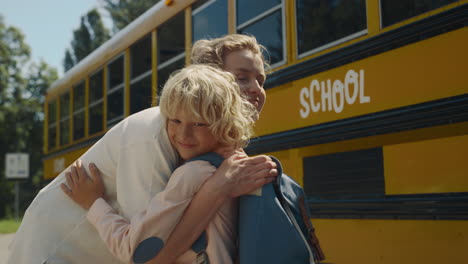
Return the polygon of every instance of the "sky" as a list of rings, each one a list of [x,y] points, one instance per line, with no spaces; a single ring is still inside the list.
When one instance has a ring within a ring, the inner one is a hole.
[[[58,70],[59,76],[63,76],[63,68],[62,63],[66,49],[70,47],[70,44],[73,37],[73,31],[79,27],[80,23],[80,17],[84,15],[93,8],[99,8],[101,14],[106,13],[100,8],[99,0],[0,0],[0,13],[4,18],[4,23],[8,26],[18,27],[25,36],[25,42],[31,47],[32,61],[37,62],[42,58],[47,63]],[[105,25],[110,29],[111,22],[109,18],[103,17]]]

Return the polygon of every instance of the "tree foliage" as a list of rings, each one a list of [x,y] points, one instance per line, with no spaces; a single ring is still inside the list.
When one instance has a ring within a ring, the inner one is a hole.
[[[28,45],[24,43],[24,36],[19,30],[13,27],[8,27],[4,24],[3,17],[0,15],[0,105],[10,104],[9,101],[20,94],[20,90],[24,84],[24,80],[21,75],[21,70],[30,58],[30,49]],[[21,87],[15,87],[16,84],[21,84]]]
[[[71,48],[66,50],[63,65],[66,72],[97,48],[110,38],[109,30],[105,27],[100,14],[96,9],[92,9],[85,15],[81,17],[80,27],[73,32],[73,38],[71,44]]]
[[[57,79],[57,71],[42,61],[37,64],[30,62],[30,47],[25,43],[23,34],[16,28],[5,24],[0,15],[0,138],[0,219],[6,216],[11,210],[14,195],[13,184],[5,179],[5,154],[12,152],[25,152],[30,154],[30,171],[31,177],[20,184],[21,192],[21,210],[25,209],[41,186],[42,168],[42,152],[43,118],[42,107],[45,91],[50,84]]]
[[[63,61],[64,70],[67,71],[83,59],[110,38],[109,30],[105,27],[100,14],[97,9],[92,9],[85,15],[81,17],[80,27],[73,32],[73,39],[71,43],[71,48],[66,50]],[[103,8],[109,13],[113,23],[113,32],[115,33],[122,29],[150,8],[161,0],[141,0],[137,1],[129,0],[100,0]]]
[[[114,26],[113,31],[116,32],[122,29],[161,0],[141,0],[137,1],[129,0],[102,0],[103,6],[108,12],[111,16]]]

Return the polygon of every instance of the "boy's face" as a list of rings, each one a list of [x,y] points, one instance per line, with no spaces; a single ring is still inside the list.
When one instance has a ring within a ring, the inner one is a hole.
[[[172,145],[180,155],[182,159],[186,161],[205,153],[215,151],[221,145],[211,132],[207,124],[195,119],[193,115],[181,110],[176,113],[174,117],[168,118],[167,127],[168,136]]]
[[[237,51],[233,51],[227,54],[224,59],[224,70],[234,74],[236,77],[242,93],[248,97],[249,101],[255,106],[259,113],[264,105],[266,97],[265,91],[263,87],[266,77],[262,61],[259,55],[255,55],[251,50],[239,50]]]

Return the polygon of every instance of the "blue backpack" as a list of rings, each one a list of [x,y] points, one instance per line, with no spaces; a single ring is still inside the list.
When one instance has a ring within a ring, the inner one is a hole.
[[[241,196],[239,202],[239,257],[239,264],[267,264],[301,263],[316,264],[325,259],[324,253],[321,249],[313,227],[310,221],[310,214],[305,199],[305,194],[302,188],[292,179],[282,172],[282,167],[278,159],[271,157],[273,161],[277,164],[278,176],[276,181],[262,187],[261,195],[249,195]],[[224,158],[215,153],[208,153],[192,159],[209,161],[214,167],[219,167]],[[203,252],[206,247],[206,240],[203,235],[193,244],[192,249],[196,252]]]
[[[276,181],[262,186],[261,195],[246,195],[240,197],[239,202],[238,241],[239,245],[238,260],[240,264],[276,264],[292,263],[303,264],[319,264],[325,257],[321,249],[313,227],[310,221],[310,216],[303,189],[287,175],[282,173],[281,163],[276,158],[270,157],[277,164],[278,176]],[[134,262],[142,263],[154,257],[163,245],[157,245],[144,240],[137,248],[134,255]],[[192,249],[198,254],[197,263],[210,263],[205,252],[207,244],[206,234],[204,231],[197,241],[192,245]],[[208,153],[191,160],[206,160],[218,168],[225,158],[215,153]]]

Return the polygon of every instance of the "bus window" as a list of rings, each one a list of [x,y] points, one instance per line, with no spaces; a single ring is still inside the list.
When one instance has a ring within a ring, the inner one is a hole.
[[[316,1],[296,0],[296,7],[297,43],[297,48],[299,57],[303,57],[356,37],[366,33],[367,26],[366,19],[366,0],[349,0],[327,1]]]
[[[57,105],[56,100],[53,101],[48,103],[48,151],[53,150],[56,146],[56,125],[57,127],[56,118],[56,110]]]
[[[152,99],[151,78],[152,71],[151,69],[152,65],[151,38],[151,34],[148,35],[133,45],[130,50],[131,52],[131,70],[130,93],[130,113],[136,113],[151,106]]]
[[[421,14],[440,7],[446,5],[456,2],[458,0],[439,0],[435,1],[419,0],[402,0],[398,1],[384,0],[380,0],[381,14],[381,24],[383,28],[401,21]]]
[[[145,37],[134,44],[131,48],[131,78],[133,79],[151,70],[152,63],[151,50],[151,36],[150,34]]]
[[[168,79],[170,75],[170,74],[179,69],[183,68],[185,64],[185,57],[178,57],[178,59],[167,65],[166,65],[159,70],[158,71],[158,88],[159,86],[158,93],[158,99],[161,94],[162,90],[162,89],[165,83]]]
[[[108,128],[115,124],[123,118],[124,114],[124,69],[124,57],[121,55],[109,64],[108,65],[108,79],[107,102],[107,120],[106,120]]]
[[[60,131],[60,145],[62,146],[67,144],[70,142],[69,133],[70,127],[69,123],[70,115],[69,117],[70,111],[69,112],[70,106],[70,93],[66,92],[59,97],[60,103],[60,127],[59,125]]]
[[[266,47],[268,51],[268,53],[264,55],[272,66],[273,67],[285,61],[285,42],[283,5],[283,1],[279,0],[264,0],[260,1],[238,0],[236,4],[237,33],[254,35],[260,43]]]
[[[185,35],[184,12],[182,12],[163,24],[157,29],[158,49],[157,55],[158,61],[158,79],[158,89],[157,93],[159,98],[163,87],[169,76],[173,71],[182,68],[185,63]]]
[[[177,15],[168,21],[161,25],[158,29],[158,50],[157,54],[158,62],[158,66],[170,60],[179,55],[185,51],[185,24],[184,13],[182,12]]]
[[[89,136],[99,132],[103,130],[103,69],[94,74],[90,77],[89,94],[89,121],[88,125],[89,131]]]
[[[73,140],[75,141],[81,139],[86,135],[84,130],[85,126],[85,82],[83,81],[77,85],[73,89],[73,103],[74,101],[73,108]]]
[[[222,36],[228,33],[228,26],[227,19],[228,15],[227,10],[227,1],[223,0],[213,0],[211,1],[203,1],[207,2],[197,8],[194,8],[192,15],[192,42],[202,39],[209,38],[214,38]]]
[[[152,79],[151,72],[148,73],[135,81],[131,83],[130,102],[130,109],[131,113],[135,113],[145,109],[151,107],[152,99]]]

